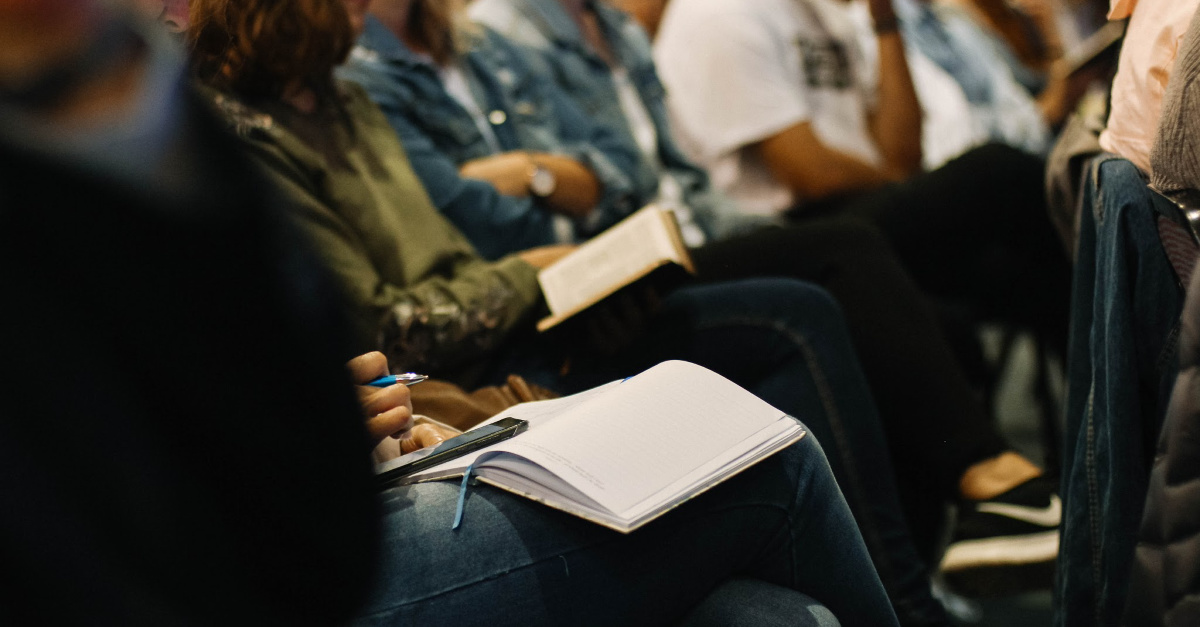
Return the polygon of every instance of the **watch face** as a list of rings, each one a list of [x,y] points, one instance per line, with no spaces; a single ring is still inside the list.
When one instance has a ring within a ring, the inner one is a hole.
[[[530,191],[535,197],[544,198],[550,196],[555,191],[556,185],[556,176],[549,170],[540,166],[536,166],[533,172],[529,184]]]

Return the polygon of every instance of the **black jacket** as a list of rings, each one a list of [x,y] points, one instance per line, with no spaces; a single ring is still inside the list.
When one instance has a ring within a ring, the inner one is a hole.
[[[377,531],[366,436],[342,363],[346,356],[337,304],[301,247],[270,210],[273,200],[221,129],[196,103],[189,103],[183,143],[190,162],[180,171],[191,191],[171,193],[134,188],[0,144],[0,624],[172,625],[332,624],[352,612],[369,580]]]
[[[1181,368],[1173,390],[1151,475],[1140,535],[1133,562],[1124,624],[1134,627],[1152,626],[1193,627],[1200,624],[1200,267],[1193,274],[1182,316],[1179,355]]]

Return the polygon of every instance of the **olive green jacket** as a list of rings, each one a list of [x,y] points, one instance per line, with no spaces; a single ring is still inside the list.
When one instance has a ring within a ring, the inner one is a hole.
[[[405,153],[384,116],[358,86],[339,83],[341,105],[313,115],[303,115],[280,103],[266,103],[253,107],[224,94],[208,91],[207,95],[286,195],[295,217],[346,290],[366,348],[382,348],[394,368],[416,369],[443,374],[483,355],[529,319],[542,302],[534,267],[512,255],[491,263],[480,258],[465,237],[438,212],[412,170]]]

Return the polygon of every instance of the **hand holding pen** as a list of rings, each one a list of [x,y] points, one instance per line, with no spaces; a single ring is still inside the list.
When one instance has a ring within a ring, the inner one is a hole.
[[[366,427],[373,441],[376,445],[388,436],[408,437],[413,425],[413,414],[410,395],[406,385],[399,385],[389,382],[388,364],[385,356],[377,351],[354,358],[348,362],[347,367],[356,386],[359,402],[366,421]]]
[[[410,372],[393,375],[387,375],[379,377],[366,383],[366,385],[379,388],[384,388],[401,383],[410,387],[428,379],[429,378],[425,375]]]

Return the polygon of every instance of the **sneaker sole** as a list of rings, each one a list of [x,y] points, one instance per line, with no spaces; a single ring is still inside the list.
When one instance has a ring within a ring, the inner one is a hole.
[[[1047,561],[1033,563],[975,568],[943,573],[943,578],[947,587],[957,593],[973,599],[996,598],[1004,598],[1035,591],[1047,591],[1052,589],[1054,580],[1055,562]]]
[[[950,546],[945,553],[941,565],[942,571],[949,573],[957,571],[983,567],[1019,565],[1055,561],[1059,547],[1059,533],[1057,529],[1028,535],[961,541]]]

